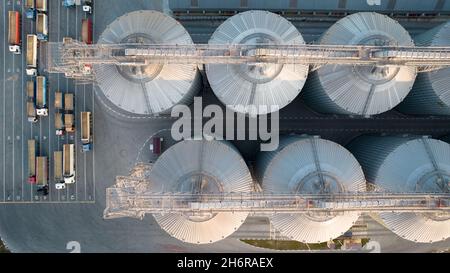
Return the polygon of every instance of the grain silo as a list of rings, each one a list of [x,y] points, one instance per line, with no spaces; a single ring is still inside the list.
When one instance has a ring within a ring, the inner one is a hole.
[[[253,188],[253,181],[248,167],[236,148],[229,143],[222,141],[187,140],[176,144],[164,152],[155,163],[148,177],[153,191],[206,193],[235,192],[251,192]],[[193,212],[184,214],[155,214],[154,216],[159,225],[172,236],[182,241],[197,244],[212,243],[225,238],[237,230],[247,217],[247,212],[198,213]]]
[[[303,94],[308,105],[319,112],[341,114],[370,115],[378,114],[392,109],[404,99],[409,92],[414,82],[416,75],[416,68],[403,66],[387,66],[333,65],[329,64],[321,67],[310,75]],[[331,45],[390,45],[413,46],[414,44],[408,32],[397,22],[387,16],[371,12],[361,12],[350,15],[339,20],[326,31],[319,40],[320,44]]]
[[[97,82],[103,93],[113,104],[128,112],[147,115],[168,112],[175,104],[189,104],[201,86],[200,76],[196,64],[151,64],[139,66],[127,65],[117,66],[113,64],[101,64],[94,66]],[[193,44],[191,37],[181,24],[172,18],[160,12],[146,10],[128,13],[118,18],[107,27],[100,37],[98,43],[103,44],[133,43],[154,44]]]
[[[432,71],[420,73],[410,93],[399,106],[399,110],[405,113],[414,114],[450,115],[450,68],[444,68]],[[432,29],[416,37],[415,40],[417,46],[450,46],[450,22],[447,22]]]
[[[450,170],[450,145],[442,141],[421,137],[407,137],[387,136],[383,137],[373,136],[364,136],[356,139],[348,146],[363,167],[368,182],[373,183],[381,190],[400,193],[427,192],[449,192]],[[388,228],[398,235],[408,240],[419,242],[433,242],[443,240],[450,237],[450,213],[416,213],[412,212],[392,213],[383,212],[379,214]]]
[[[307,65],[255,63],[256,64],[210,64],[206,65],[208,80],[216,96],[226,105],[237,112],[253,114],[265,114],[274,111],[269,107],[274,106],[282,108],[291,102],[300,92],[306,80],[308,69]],[[283,17],[267,11],[247,11],[231,17],[218,27],[210,39],[209,44],[245,44],[249,45],[266,44],[305,44],[301,35],[295,27]],[[252,105],[268,109],[249,110],[238,106],[246,107]]]
[[[262,152],[259,156],[257,162],[257,175],[265,193],[328,193],[351,192],[362,192],[366,190],[366,182],[361,167],[352,154],[343,147],[336,143],[318,138],[312,137],[289,136],[281,140],[279,148],[272,152]],[[279,230],[281,234],[295,240],[307,243],[315,243],[327,241],[338,237],[347,231],[359,217],[358,212],[330,212],[322,213],[314,212],[308,213],[274,214],[269,218],[275,229]]]

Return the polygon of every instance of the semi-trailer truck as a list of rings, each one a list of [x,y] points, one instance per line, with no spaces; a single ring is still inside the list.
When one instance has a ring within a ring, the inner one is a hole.
[[[47,15],[43,13],[39,13],[37,16],[36,25],[37,38],[40,40],[47,41],[48,39],[48,19]]]
[[[35,86],[35,82],[33,81],[27,81],[27,117],[29,122],[33,122],[34,123],[38,121],[36,113],[35,100],[35,95],[36,91]]]
[[[27,67],[26,70],[26,74],[29,76],[36,76],[37,74],[37,58],[38,42],[37,35],[29,34],[27,36],[27,48],[26,63]]]
[[[91,123],[91,112],[81,112],[81,133],[82,151],[85,152],[90,151],[92,147]]]
[[[59,190],[61,189],[65,189],[65,185],[63,177],[62,164],[63,166],[63,152],[61,151],[55,151],[54,154],[54,174],[55,188]]]
[[[39,156],[36,160],[36,184],[38,187],[38,191],[43,191],[45,196],[46,195],[48,194],[47,188],[48,190],[48,159],[47,157]]]
[[[29,19],[35,20],[36,16],[36,13],[35,0],[25,0],[25,9],[26,17]]]
[[[47,0],[36,0],[36,9],[41,12],[47,12],[47,8],[48,8],[47,4]]]
[[[75,179],[75,151],[74,144],[64,144],[63,147],[63,175],[64,183],[67,184],[72,184],[76,182]]]
[[[14,54],[21,54],[21,28],[20,13],[17,11],[10,11],[8,12],[9,20],[9,30],[8,35],[9,47],[9,51],[13,53]]]
[[[64,135],[64,126],[65,128],[64,121],[64,117],[63,113],[59,112],[56,112],[55,115],[55,132],[57,136],[61,136]]]
[[[37,90],[36,103],[36,112],[38,116],[48,116],[47,94],[46,78],[43,76],[37,76],[36,79]]]
[[[82,19],[82,25],[81,32],[82,42],[83,42],[87,44],[92,44],[92,23],[91,19]]]
[[[75,131],[74,120],[74,116],[73,114],[69,114],[65,113],[64,116],[64,127],[66,132],[69,133],[73,133]]]
[[[65,107],[64,120],[65,128],[66,132],[71,133],[75,132],[74,119],[73,111],[74,109],[74,97],[72,93],[66,93],[64,97],[64,109]]]
[[[55,122],[56,136],[60,136],[64,134],[64,122],[63,103],[63,93],[58,91],[56,92],[55,93],[55,102],[54,107],[55,105]]]
[[[36,151],[37,149],[36,145],[36,141],[33,139],[29,140],[28,141],[28,182],[31,184],[36,184]]]

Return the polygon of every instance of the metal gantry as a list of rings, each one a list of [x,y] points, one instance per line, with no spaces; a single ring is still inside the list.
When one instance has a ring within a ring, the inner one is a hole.
[[[107,188],[106,195],[106,208],[104,212],[104,218],[132,217],[141,218],[148,213],[176,213],[191,214],[229,212],[272,213],[342,213],[350,211],[365,212],[421,212],[445,214],[450,213],[450,193],[404,193],[374,192],[331,193],[315,194],[249,192],[250,193],[202,193],[152,192],[151,183],[144,175],[144,169],[148,170],[152,167],[142,164],[136,167],[130,176],[117,176],[115,187]]]
[[[325,64],[386,66],[387,65],[415,66],[420,71],[428,71],[450,66],[450,47],[417,47],[385,45],[381,46],[361,45],[320,45],[316,44],[296,45],[250,44],[224,44],[220,45],[210,44],[181,45],[173,44],[139,44],[135,43],[115,44],[97,44],[87,45],[74,40],[68,40],[62,43],[47,43],[41,52],[44,56],[45,69],[50,73],[65,73],[68,78],[89,78],[92,73],[92,66],[96,64],[109,64],[121,66],[139,66],[153,64],[256,64],[264,63],[285,64],[309,64],[315,69]]]

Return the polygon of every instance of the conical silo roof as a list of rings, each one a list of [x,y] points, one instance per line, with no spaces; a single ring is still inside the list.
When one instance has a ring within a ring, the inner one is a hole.
[[[241,65],[231,64],[207,64],[206,69],[209,82],[216,96],[226,105],[235,111],[253,114],[265,114],[271,111],[271,106],[283,107],[290,103],[300,92],[306,80],[308,69],[308,65],[254,64],[245,64]],[[247,11],[231,17],[218,27],[210,39],[209,44],[246,44],[250,45],[259,44],[305,44],[304,40],[298,30],[288,21],[284,18],[268,11]],[[253,111],[247,111],[238,107],[249,105],[268,107],[267,110],[261,109],[257,113]]]
[[[405,113],[411,114],[436,115],[450,115],[450,68],[444,68],[432,71],[420,73],[410,93],[406,98],[399,106],[399,110]],[[447,22],[432,29],[414,38],[417,46],[450,46],[450,22]]]
[[[322,66],[311,74],[303,93],[305,100],[312,108],[324,113],[367,115],[378,114],[390,110],[400,103],[410,91],[416,76],[416,68],[404,66],[372,66],[350,65],[330,65]],[[397,22],[387,16],[371,12],[360,12],[345,17],[339,20],[326,31],[319,40],[320,44],[331,45],[390,45],[413,46],[414,44],[408,32]]]
[[[290,136],[281,140],[278,150],[271,152],[263,152],[259,155],[257,163],[257,173],[264,192],[283,193],[326,193],[349,192],[363,192],[366,188],[364,175],[359,164],[349,151],[338,144],[327,140],[309,137]],[[275,229],[279,230],[281,234],[295,240],[308,243],[315,243],[327,241],[338,237],[347,231],[355,222],[360,215],[356,212],[328,213],[310,213],[276,214],[269,217]]]
[[[187,140],[176,144],[163,153],[155,163],[149,175],[152,191],[209,193],[228,192],[251,192],[253,188],[250,172],[245,162],[237,150],[229,143],[222,141],[211,141]],[[230,235],[239,228],[249,214],[245,212],[222,212],[214,214],[205,213],[179,214],[153,214],[160,227],[172,236],[182,241],[197,244],[210,243],[218,241]]]
[[[449,192],[450,172],[450,145],[441,141],[427,138],[413,137],[403,137],[389,136],[385,137],[371,136],[362,136],[350,143],[350,149],[362,165],[368,181],[375,184],[382,190],[400,193],[425,192]],[[415,242],[433,242],[443,240],[450,237],[450,213],[414,213],[410,212],[392,213],[383,213],[379,213],[388,228],[401,237]]]
[[[195,64],[153,64],[142,66],[118,66],[110,64],[93,65],[97,82],[104,95],[116,106],[128,112],[139,114],[151,114],[168,112],[175,104],[189,104],[201,86],[200,77]],[[156,11],[145,10],[132,12],[119,17],[108,26],[99,38],[98,44],[136,43],[177,44],[193,44],[191,37],[181,24],[169,16]]]

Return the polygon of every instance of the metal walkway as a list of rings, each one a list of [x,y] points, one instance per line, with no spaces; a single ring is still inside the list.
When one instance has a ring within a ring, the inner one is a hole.
[[[186,45],[154,44],[102,44],[86,45],[74,40],[63,43],[48,43],[44,45],[41,51],[44,67],[50,73],[65,73],[68,78],[88,78],[91,73],[90,69],[93,64],[109,64],[131,66],[147,65],[152,63],[165,64],[246,64],[265,63],[288,64],[311,64],[315,69],[325,64],[370,65],[376,66],[387,65],[416,66],[419,71],[428,71],[450,66],[450,47],[412,47],[387,45],[383,46],[348,45],[323,45],[311,44],[303,45],[243,44],[221,45],[204,44]]]
[[[148,213],[182,213],[187,214],[229,212],[274,213],[342,213],[350,211],[365,212],[421,212],[445,214],[450,214],[450,193],[400,193],[374,192],[348,193],[300,194],[260,193],[262,192],[244,193],[198,194],[194,193],[152,192],[151,183],[144,176],[145,171],[152,168],[142,164],[137,166],[130,176],[117,176],[115,187],[107,188],[106,195],[106,208],[104,212],[104,218],[132,217],[141,218]]]

